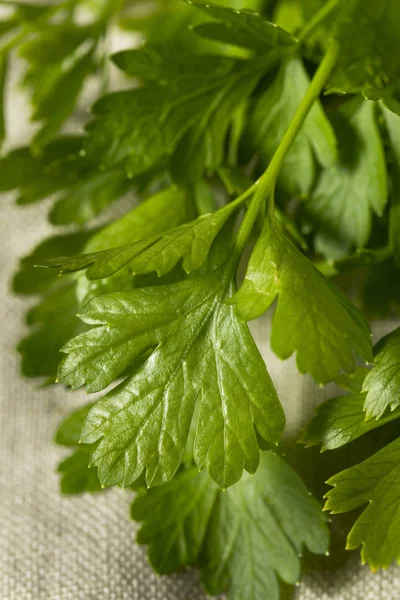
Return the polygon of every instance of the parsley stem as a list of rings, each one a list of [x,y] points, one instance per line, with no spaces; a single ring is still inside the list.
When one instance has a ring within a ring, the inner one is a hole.
[[[274,211],[274,192],[276,181],[285,159],[304,122],[315,102],[319,97],[332,71],[336,64],[339,52],[339,47],[336,41],[333,41],[316,72],[291,122],[265,172],[249,190],[257,189],[250,204],[237,236],[235,247],[235,252],[238,257],[242,252],[259,213],[267,198],[268,200],[268,214],[272,215]]]

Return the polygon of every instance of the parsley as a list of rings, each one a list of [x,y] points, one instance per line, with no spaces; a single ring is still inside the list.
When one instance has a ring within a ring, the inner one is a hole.
[[[308,481],[310,468],[333,486],[325,506],[335,514],[360,509],[346,543],[349,548],[361,547],[362,558],[375,570],[399,558],[398,448],[400,332],[394,329],[373,348],[369,319],[400,313],[400,101],[398,48],[400,17],[397,0],[222,0],[214,4],[176,0],[58,0],[48,3],[1,2],[0,37],[0,191],[13,192],[20,206],[47,201],[49,221],[59,230],[22,258],[12,286],[16,293],[37,298],[26,318],[29,331],[18,347],[23,375],[101,395],[63,421],[55,441],[71,451],[59,466],[62,493],[98,492],[113,484],[136,492],[131,516],[141,523],[138,541],[148,546],[150,562],[162,574],[197,565],[207,592],[235,599],[279,599],[281,583],[298,583],[302,550],[326,555],[329,542],[327,520],[300,477]],[[323,385],[334,381],[345,392],[321,404],[299,436],[304,447],[320,446],[331,459],[311,458],[308,450],[297,448],[295,473],[284,434],[285,415],[275,387],[246,323],[275,304],[270,343],[275,355],[284,360],[295,354],[298,370]],[[7,127],[9,65],[16,59],[25,63],[21,83],[31,102],[35,134],[22,147],[11,147]],[[110,55],[111,37],[118,28],[135,35],[122,51]],[[340,457],[342,447],[351,449],[343,467]]]
[[[267,597],[273,600],[279,598],[278,577],[288,583],[294,584],[298,580],[300,567],[299,554],[304,547],[317,554],[327,553],[329,537],[322,513],[300,478],[294,472],[279,456],[270,451],[264,453],[256,476],[244,476],[240,483],[223,493],[206,474],[190,469],[182,472],[169,484],[141,494],[132,504],[132,517],[136,520],[143,522],[138,534],[138,543],[149,544],[149,560],[159,574],[170,573],[184,566],[200,563],[203,582],[208,593],[213,595],[221,593],[228,587],[228,598],[235,600],[245,597],[256,600]]]

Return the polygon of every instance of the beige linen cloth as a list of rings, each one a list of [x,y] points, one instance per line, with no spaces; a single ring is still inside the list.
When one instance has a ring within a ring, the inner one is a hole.
[[[147,563],[145,549],[135,544],[134,539],[137,527],[129,518],[130,493],[115,489],[103,493],[70,498],[61,496],[55,466],[66,453],[51,442],[57,425],[71,410],[86,401],[84,392],[68,393],[60,385],[38,390],[34,382],[25,380],[19,375],[19,359],[14,348],[24,331],[23,317],[29,301],[11,296],[10,279],[17,266],[17,260],[52,230],[45,222],[45,207],[17,208],[9,195],[1,198],[0,211],[1,234],[0,241],[1,310],[0,451],[0,600],[202,600],[206,598],[195,572],[190,571],[171,577],[157,577]],[[400,580],[398,567],[393,567],[386,572],[372,575],[367,568],[360,569],[359,553],[355,552],[346,565],[335,570],[317,571],[304,577],[295,594],[296,600],[400,600]],[[293,359],[282,363],[272,355],[268,343],[270,319],[266,317],[253,325],[252,329],[286,410],[289,430],[297,430],[312,413],[315,405],[332,394],[332,388],[320,389],[307,377],[298,375]],[[22,101],[14,97],[9,110],[12,119],[13,141],[19,143],[27,130],[21,115],[25,109]],[[383,323],[374,328],[377,337],[391,329],[395,323]]]

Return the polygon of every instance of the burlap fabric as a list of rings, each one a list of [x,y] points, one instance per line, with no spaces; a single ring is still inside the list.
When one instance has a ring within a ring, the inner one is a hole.
[[[188,572],[169,578],[160,578],[154,575],[147,562],[145,551],[134,543],[136,525],[129,518],[130,493],[112,489],[102,494],[68,498],[60,496],[55,466],[64,454],[63,450],[54,446],[52,440],[56,426],[69,411],[85,401],[84,393],[69,394],[60,387],[36,389],[32,383],[21,378],[18,372],[19,365],[15,347],[24,330],[23,317],[27,302],[11,295],[9,291],[11,274],[17,265],[17,258],[26,253],[51,230],[44,220],[45,209],[34,206],[22,209],[15,207],[10,196],[5,196],[0,206],[1,237],[0,241],[1,297],[0,464],[0,600],[199,600],[204,598],[196,573]],[[400,581],[398,568],[394,567],[383,574],[372,575],[367,569],[360,569],[358,552],[350,561],[333,571],[323,570],[307,575],[296,592],[297,600],[398,600],[400,596]],[[290,430],[297,429],[311,414],[315,405],[332,393],[332,389],[321,390],[307,378],[298,375],[293,361],[279,362],[268,349],[269,320],[262,319],[252,327],[286,410]],[[21,108],[15,98],[12,102],[14,129],[21,130]],[[377,337],[389,330],[393,323],[381,323],[374,329]]]

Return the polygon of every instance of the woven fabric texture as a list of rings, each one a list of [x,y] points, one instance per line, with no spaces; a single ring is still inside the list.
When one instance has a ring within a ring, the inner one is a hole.
[[[206,598],[195,572],[187,572],[169,578],[156,576],[148,565],[145,550],[134,543],[136,526],[129,518],[130,493],[113,489],[104,493],[70,498],[61,496],[55,466],[65,453],[52,442],[57,424],[73,409],[86,401],[84,393],[67,393],[62,387],[40,388],[19,376],[19,362],[15,347],[24,331],[23,316],[29,302],[13,296],[10,291],[10,278],[17,265],[17,259],[25,254],[51,230],[45,223],[45,208],[33,206],[22,209],[15,206],[11,197],[5,196],[0,206],[0,221],[2,228],[0,240],[1,313],[0,396],[0,600],[202,600]],[[398,600],[400,596],[399,568],[394,567],[386,572],[373,575],[366,569],[360,569],[359,553],[355,552],[345,564],[330,565],[328,559],[322,561],[322,569],[311,568],[295,592],[295,600]],[[289,431],[294,432],[310,417],[315,406],[334,392],[331,386],[321,390],[309,378],[298,375],[293,359],[282,363],[273,356],[268,346],[270,321],[265,317],[254,324],[253,331],[286,410]],[[20,141],[23,106],[17,96],[13,97],[10,112],[13,129],[17,131],[14,142]],[[375,328],[376,338],[389,331],[396,323],[380,323]]]

